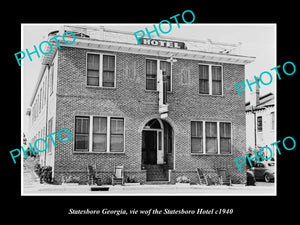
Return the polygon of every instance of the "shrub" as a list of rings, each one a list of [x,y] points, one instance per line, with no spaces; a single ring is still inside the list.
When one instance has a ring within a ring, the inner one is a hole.
[[[177,182],[178,183],[190,183],[190,179],[188,177],[184,176],[179,176],[179,178],[178,176],[176,180]]]

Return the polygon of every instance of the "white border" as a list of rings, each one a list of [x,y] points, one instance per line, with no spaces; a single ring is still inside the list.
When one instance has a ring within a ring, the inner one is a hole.
[[[56,193],[47,193],[43,194],[39,193],[33,194],[24,194],[23,183],[23,160],[24,156],[22,151],[21,156],[21,196],[148,196],[209,196],[269,196],[277,196],[277,153],[275,156],[275,162],[276,166],[275,175],[275,181],[274,185],[275,193],[265,194],[258,193],[252,194],[200,194],[188,194],[190,193],[182,194],[171,194],[167,193],[159,194],[161,193],[151,194],[153,193],[145,194],[129,194],[125,193],[119,194],[115,194],[103,193],[97,192],[97,194],[70,194],[62,193],[64,194]],[[248,23],[242,24],[238,23],[216,24],[198,24],[194,23],[193,26],[231,26],[235,25],[240,26],[267,26],[274,26],[275,35],[275,45],[274,47],[277,54],[276,42],[277,44],[277,24],[275,23],[252,24]],[[24,80],[23,79],[24,69],[21,64],[21,143],[23,143],[23,134],[24,128],[23,124],[24,122],[23,118],[24,114],[23,101],[23,94],[24,90],[23,85]],[[148,25],[152,26],[154,24],[140,24],[136,23],[132,24],[122,24],[106,23],[98,24],[74,23],[68,25],[80,25],[93,26],[97,25],[110,26],[119,26],[123,25],[128,26],[141,26],[145,27]],[[38,26],[43,25],[45,26],[50,25],[54,25],[58,26],[63,25],[67,25],[66,23],[47,23],[41,24],[25,23],[21,24],[21,49],[24,49],[23,41],[24,35],[23,26]],[[275,130],[274,134],[276,141],[277,133],[277,86],[277,79],[275,79],[275,115]],[[176,39],[174,37],[167,35],[160,35],[161,38]],[[277,65],[276,53],[274,54],[275,64]],[[180,24],[180,26],[190,26],[190,24]],[[181,37],[180,39],[184,41]],[[175,134],[172,135],[175,136]]]

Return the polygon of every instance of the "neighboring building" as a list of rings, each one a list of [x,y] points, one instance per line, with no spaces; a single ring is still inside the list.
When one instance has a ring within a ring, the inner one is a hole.
[[[196,168],[219,169],[226,169],[233,179],[245,179],[245,167],[239,172],[234,161],[237,157],[244,156],[246,151],[245,96],[239,97],[233,85],[245,79],[245,64],[253,62],[255,58],[239,55],[233,51],[239,45],[189,40],[178,40],[167,38],[151,40],[143,39],[141,45],[137,44],[133,34],[113,30],[101,27],[79,27],[65,26],[60,34],[69,29],[76,34],[76,42],[68,46],[58,37],[61,49],[57,49],[54,40],[52,53],[42,58],[42,67],[30,106],[30,142],[67,127],[72,136],[70,141],[63,143],[55,136],[55,146],[48,140],[48,149],[41,156],[41,164],[52,166],[54,179],[59,180],[66,175],[72,175],[87,179],[87,165],[96,165],[105,183],[110,180],[115,166],[123,165],[126,176],[134,176],[137,181],[142,182],[154,180],[167,180],[173,183],[179,175],[186,175],[194,182],[198,182]],[[57,30],[49,34],[49,39],[58,34]],[[38,148],[43,150],[42,142],[38,142]],[[73,40],[71,35],[65,39]]]
[[[246,102],[246,128],[247,128],[246,132],[247,142],[246,140],[247,149],[255,149],[259,150],[262,146],[269,146],[273,151],[273,157],[276,153],[274,144],[271,146],[270,144],[276,141],[275,132],[275,107],[274,94],[270,93],[260,96],[259,88],[256,86],[252,88],[255,90],[252,92],[250,97],[250,101]],[[263,152],[265,158],[268,158],[270,156],[270,152],[265,148]]]

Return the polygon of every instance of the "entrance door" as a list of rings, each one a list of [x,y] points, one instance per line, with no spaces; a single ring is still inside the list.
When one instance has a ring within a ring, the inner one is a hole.
[[[157,131],[143,131],[143,150],[142,148],[143,154],[143,163],[146,164],[156,164],[157,162]]]

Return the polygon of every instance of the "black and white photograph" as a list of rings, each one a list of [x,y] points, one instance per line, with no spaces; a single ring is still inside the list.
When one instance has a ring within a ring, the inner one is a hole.
[[[234,5],[227,2],[198,2],[198,7],[191,7],[183,3],[168,2],[165,8],[161,2],[148,2],[137,3],[113,2],[114,6],[77,2],[48,2],[46,7],[41,2],[37,5],[26,2],[26,8],[20,4],[2,18],[3,65],[5,69],[2,93],[2,118],[8,121],[3,126],[2,185],[4,189],[4,218],[22,218],[22,223],[80,223],[114,223],[118,218],[123,223],[162,222],[164,218],[169,224],[174,217],[176,222],[215,223],[217,219],[222,223],[271,223],[287,216],[292,220],[297,214],[298,207],[291,204],[298,197],[297,174],[298,156],[296,144],[297,138],[297,43],[295,6],[286,2],[265,6],[251,2],[240,2]]]
[[[276,66],[276,24],[180,24],[166,23],[158,25],[148,24],[22,24],[22,48],[27,50],[18,54],[18,61],[23,65],[22,122],[24,140],[22,162],[22,195],[276,195],[276,145],[271,145],[276,139],[276,73],[270,69]],[[293,65],[286,65],[286,69],[290,74]],[[263,34],[257,38],[256,33]]]

